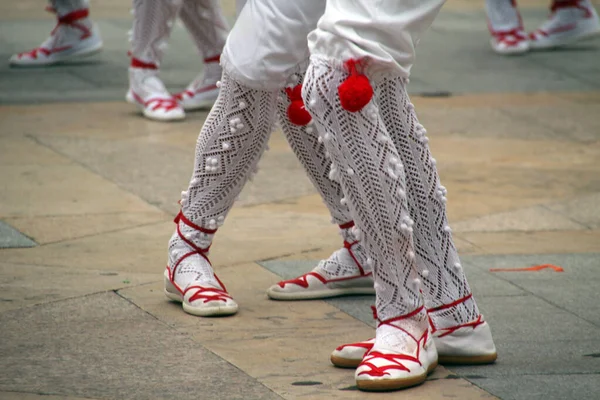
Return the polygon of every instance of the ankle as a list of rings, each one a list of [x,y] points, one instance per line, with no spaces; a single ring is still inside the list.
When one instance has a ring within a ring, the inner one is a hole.
[[[511,0],[486,0],[486,8],[489,26],[489,28],[492,34],[506,32],[517,32],[523,30],[522,20],[518,9],[515,2],[514,4]]]
[[[150,61],[145,61],[141,59],[135,57],[131,57],[130,68],[134,69],[151,70],[157,70],[158,68],[158,64]]]
[[[480,316],[478,307],[471,293],[453,302],[441,305],[428,309],[428,316],[430,325],[433,333],[440,330],[449,329],[476,321]]]
[[[378,326],[376,332],[376,347],[396,348],[409,346],[410,348],[423,339],[429,329],[427,319],[426,309],[422,306],[412,312],[382,321],[378,320]]]

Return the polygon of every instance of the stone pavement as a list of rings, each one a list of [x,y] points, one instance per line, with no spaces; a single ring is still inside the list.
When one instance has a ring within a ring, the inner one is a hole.
[[[449,217],[475,295],[494,332],[500,358],[493,367],[439,367],[426,384],[400,393],[370,394],[356,391],[352,372],[331,367],[327,356],[337,344],[373,336],[369,296],[291,303],[266,300],[265,289],[273,283],[308,270],[342,244],[322,204],[279,132],[275,132],[257,178],[248,185],[214,243],[212,257],[218,272],[241,307],[238,316],[208,320],[187,315],[162,295],[162,274],[179,195],[190,177],[195,139],[207,112],[192,113],[184,123],[168,124],[146,121],[122,100],[126,89],[126,32],[131,25],[127,2],[107,0],[93,3],[92,13],[101,27],[106,46],[104,53],[78,64],[18,71],[0,63],[0,339],[0,399],[361,399],[365,398],[466,399],[598,399],[600,388],[600,242],[600,43],[598,39],[563,50],[509,58],[496,57],[489,49],[481,1],[461,0],[449,2],[422,44],[410,91],[422,122],[427,127],[443,181],[449,192]],[[53,26],[36,0],[0,3],[0,59],[7,60],[12,52],[36,46]],[[197,59],[185,32],[178,27],[166,57],[163,76],[170,88],[182,88],[198,71]],[[531,29],[545,17],[544,2],[536,0],[523,12],[526,26]],[[543,264],[559,265],[564,271],[493,272],[489,270],[523,268]],[[227,0],[225,10],[233,17],[233,3]]]

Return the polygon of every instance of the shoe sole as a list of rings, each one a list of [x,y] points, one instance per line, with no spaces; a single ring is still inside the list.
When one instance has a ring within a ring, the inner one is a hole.
[[[320,291],[292,292],[278,292],[270,290],[267,290],[267,294],[270,299],[277,300],[291,301],[296,300],[306,300],[319,299],[352,295],[371,295],[375,294],[374,288],[349,288],[345,289],[331,289]]]
[[[103,50],[103,44],[101,41],[100,43],[91,48],[80,52],[76,52],[58,60],[51,61],[38,63],[25,63],[11,62],[8,64],[12,67],[25,68],[46,67],[44,66],[57,65],[85,58],[97,54]]]
[[[347,369],[353,368],[353,369],[357,368],[360,363],[363,359],[359,360],[351,359],[335,356],[336,355],[331,355],[330,358],[331,363],[336,367],[341,368],[349,368]]]
[[[495,362],[497,358],[497,352],[492,354],[475,356],[448,356],[438,355],[438,360],[439,364],[446,365],[476,365],[491,364]]]
[[[415,386],[422,384],[426,380],[427,376],[434,371],[438,364],[438,362],[431,364],[425,374],[409,378],[401,379],[379,380],[357,380],[356,383],[359,390],[377,392],[398,390]]]
[[[491,364],[495,362],[497,358],[497,352],[492,354],[475,356],[448,356],[438,355],[438,364],[445,365],[480,365]],[[352,359],[331,355],[330,358],[331,363],[336,367],[341,368],[357,368],[362,360]]]
[[[582,35],[570,38],[565,39],[551,44],[545,45],[535,45],[533,40],[530,45],[530,50],[536,51],[539,50],[547,50],[554,49],[570,45],[575,43],[592,39],[600,35],[600,28],[598,30],[586,33]]]
[[[207,317],[212,316],[224,316],[236,314],[238,310],[238,305],[232,306],[224,306],[208,307],[200,309],[192,307],[188,305],[183,302],[183,298],[179,294],[170,292],[166,289],[164,289],[164,293],[166,297],[175,302],[181,303],[184,311],[189,314],[197,316]]]

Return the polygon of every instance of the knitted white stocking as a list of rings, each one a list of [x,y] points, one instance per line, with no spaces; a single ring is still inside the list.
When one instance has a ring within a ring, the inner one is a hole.
[[[187,29],[199,51],[203,58],[209,58],[220,55],[223,49],[229,30],[229,26],[223,14],[219,0],[183,0],[183,5],[179,13],[179,17]]]
[[[479,311],[473,298],[452,239],[451,230],[446,217],[446,190],[440,183],[435,160],[431,155],[425,129],[418,121],[412,104],[406,91],[405,80],[399,77],[381,79],[375,92],[380,104],[380,115],[399,153],[406,175],[406,190],[411,217],[414,221],[413,230],[418,269],[424,284],[423,293],[426,305],[435,328],[445,328],[460,325],[475,320],[479,315]]]
[[[486,0],[485,5],[491,32],[506,32],[517,29],[523,29],[521,17],[515,0]]]
[[[322,141],[319,137],[315,124],[311,122],[307,126],[294,125],[286,114],[291,101],[284,89],[280,95],[282,100],[278,102],[278,120],[284,134],[290,146],[305,170],[309,178],[321,196],[332,217],[332,222],[339,225],[345,248],[337,250],[327,259],[320,262],[319,267],[328,274],[327,278],[331,279],[349,276],[363,275],[370,272],[371,268],[366,263],[366,253],[361,243],[347,206],[339,202],[343,196],[342,189],[338,182],[330,179],[330,168],[331,164]],[[296,73],[290,79],[289,88],[301,85],[304,79],[304,73]]]
[[[171,240],[169,252],[170,258],[169,267],[179,264],[185,268],[176,270],[174,280],[182,287],[190,279],[198,279],[198,274],[209,274],[210,267],[206,265],[205,257],[217,227],[223,224],[226,216],[246,182],[256,170],[258,162],[267,145],[274,124],[277,96],[277,92],[262,91],[248,88],[232,79],[225,72],[221,85],[220,94],[207,119],[198,137],[196,151],[194,171],[187,191],[182,192],[181,205],[181,214],[184,218],[176,219],[180,234],[175,234]],[[183,262],[181,258],[191,250],[197,251],[198,256],[188,256]]]
[[[404,167],[383,123],[380,118],[376,99],[359,112],[349,112],[341,107],[337,92],[338,86],[348,77],[348,73],[321,60],[311,60],[304,83],[303,94],[306,106],[313,117],[333,162],[334,178],[339,177],[345,196],[341,202],[348,205],[354,221],[361,232],[363,243],[372,260],[374,270],[377,312],[382,321],[411,313],[421,307],[420,282],[416,273],[415,252],[412,236],[412,221],[409,215],[406,196]],[[417,317],[411,319],[415,324],[413,334],[422,334],[421,321],[425,311],[421,311]]]
[[[133,0],[133,5],[134,21],[131,33],[131,54],[133,58],[158,67],[162,59],[163,54],[174,23],[182,4],[182,0]]]
[[[50,6],[56,13],[58,17],[62,17],[74,11],[85,9],[89,8],[89,0],[49,0]]]
[[[343,194],[339,184],[329,178],[331,162],[327,157],[323,142],[319,140],[319,134],[313,122],[303,126],[292,124],[286,112],[291,102],[285,90],[280,93],[282,99],[278,103],[278,120],[284,134],[293,151],[303,166],[309,178],[322,197],[332,216],[332,222],[341,225],[351,221],[347,205],[339,204]],[[297,73],[290,78],[291,84],[287,87],[294,87],[303,83],[304,73]]]

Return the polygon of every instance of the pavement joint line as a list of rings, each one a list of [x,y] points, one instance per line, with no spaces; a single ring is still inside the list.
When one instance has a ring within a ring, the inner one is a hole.
[[[538,60],[540,65],[550,70],[566,76],[582,83],[588,84],[593,86],[596,88],[600,88],[600,84],[593,80],[588,80],[585,76],[581,75],[574,74],[568,69],[564,69],[561,67],[556,67],[548,64],[548,60],[542,60]],[[597,51],[597,48],[593,46],[587,46],[587,51]],[[571,51],[577,53],[577,50],[567,50],[570,48],[561,49],[568,52]]]
[[[459,372],[457,375],[462,378],[469,380],[470,379],[498,379],[510,377],[521,376],[571,376],[600,375],[600,371],[582,371],[580,372],[565,372],[563,373],[559,372],[537,373],[520,373],[522,372],[511,374],[497,374],[485,376],[486,375],[473,375],[469,374],[461,375]],[[473,366],[466,366],[467,368],[471,368]],[[454,368],[457,366],[451,366]]]
[[[56,304],[57,303],[64,302],[87,297],[98,295],[111,293],[115,293],[116,290],[121,290],[155,283],[157,282],[150,282],[137,285],[126,286],[118,289],[111,289],[89,293],[81,294],[83,295],[74,296],[53,300],[45,301],[34,303],[24,305],[14,309],[8,309],[0,312],[2,314],[35,307],[42,307]],[[0,394],[2,391],[0,388]]]
[[[66,395],[63,393],[57,393],[38,391],[29,391],[9,390],[5,390],[0,387],[0,394],[5,393],[31,394],[39,396],[50,396],[63,397],[72,398],[75,400],[101,400],[103,399],[87,397],[82,397],[78,395]]]
[[[106,292],[113,292],[115,295],[124,300],[152,318],[159,322],[163,325],[169,328],[169,329],[179,331],[176,327],[169,324],[141,307],[133,301],[120,292],[122,290],[128,289],[134,287],[141,287],[157,283],[155,282],[151,282],[138,285],[126,287],[118,289],[113,289]]]
[[[80,166],[89,172],[90,172],[113,184],[121,190],[132,195],[146,203],[146,204],[155,208],[160,211],[169,213],[161,208],[155,204],[139,195],[124,187],[120,184],[110,179],[99,172],[94,170],[90,167],[82,162],[74,159],[67,155],[61,152],[55,148],[43,142],[37,137],[31,134],[24,135],[31,138],[39,145],[46,148],[51,151],[57,154],[70,160],[75,164]]]
[[[132,300],[128,298],[123,294],[118,292],[132,287],[127,287],[122,289],[107,291],[106,293],[112,292],[119,297],[124,300],[155,320],[159,322],[171,330],[175,331],[184,336],[188,339],[198,344],[203,348],[239,371],[244,374],[254,379],[263,386],[279,397],[283,398],[280,394],[266,384],[257,377],[251,375],[240,367],[219,354],[220,353],[214,351],[207,345],[198,340],[188,332],[180,330],[177,326],[171,325],[141,307]],[[144,284],[134,286],[137,287],[153,284],[154,283],[146,283]]]
[[[597,328],[600,328],[600,325],[596,324],[595,322],[591,321],[584,317],[555,303],[544,297],[538,295],[525,288],[514,282],[504,277],[500,274],[495,274],[487,270],[483,270],[487,274],[493,276],[495,275],[498,279],[502,280],[523,291],[530,294],[532,296],[543,301],[552,306],[558,309],[574,316],[588,323]],[[575,254],[573,253],[564,253],[567,254]],[[544,255],[548,257],[548,254]],[[580,253],[574,253],[577,254],[582,254]]]
[[[565,203],[569,201],[568,199],[567,201],[563,202],[550,203],[546,204],[542,204],[539,206],[557,215],[564,217],[570,221],[582,226],[591,231],[596,230],[593,226],[585,224],[584,222],[578,221],[573,218],[564,212],[556,211],[557,210],[552,210],[548,207],[551,205],[560,205]],[[570,201],[573,201],[586,196],[581,196],[577,198]]]
[[[164,220],[162,221],[150,222],[148,223],[116,229],[90,234],[79,236],[72,238],[65,239],[43,243],[44,244],[38,244],[38,247],[42,247],[50,245],[65,243],[76,241],[80,239],[84,239],[91,238],[113,233],[122,232],[139,228],[152,226],[153,225],[159,225],[168,222]]]

